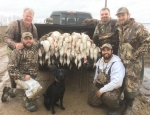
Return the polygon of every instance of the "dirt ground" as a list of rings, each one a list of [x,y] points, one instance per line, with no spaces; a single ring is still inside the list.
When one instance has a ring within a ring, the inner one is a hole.
[[[62,110],[58,107],[55,107],[56,113],[56,115],[106,115],[108,109],[104,106],[98,107],[92,107],[87,104],[87,98],[89,90],[89,86],[92,81],[90,78],[94,75],[94,71],[91,71],[83,69],[78,70],[74,68],[70,70],[69,70],[68,74],[66,78],[66,89],[63,102],[64,102],[64,106],[67,110]],[[23,101],[21,97],[10,98],[9,97],[7,102],[3,103],[0,100],[0,109],[1,107],[0,115],[27,115],[51,115],[51,112],[46,110],[43,104],[43,97],[42,95],[51,82],[53,82],[54,78],[50,70],[46,69],[48,70],[43,70],[39,71],[39,76],[38,74],[37,81],[41,84],[43,88],[41,92],[37,97],[35,101],[38,107],[38,111],[33,113],[29,112],[25,109],[23,105]],[[8,73],[6,68],[8,60],[8,58],[6,54],[6,45],[2,44],[0,44],[0,64],[1,62],[0,71],[0,96],[1,98],[2,91],[4,86],[10,86],[10,83]],[[149,115],[150,111],[150,104],[142,100],[141,97],[137,97],[135,103],[134,102],[133,115],[135,115]],[[139,104],[140,105],[143,104],[142,107],[139,108]],[[147,113],[143,112],[145,113],[141,112],[144,111],[147,111]],[[121,109],[119,113],[118,115],[120,115],[121,111]],[[143,110],[143,108],[144,105],[145,110]],[[142,108],[142,110],[138,110]]]
[[[97,107],[92,107],[87,104],[88,93],[90,89],[90,84],[92,83],[92,79],[94,74],[94,69],[93,71],[82,69],[78,70],[74,68],[70,70],[69,70],[68,74],[66,77],[66,90],[64,96],[63,102],[66,110],[62,110],[58,107],[55,107],[56,115],[107,115],[107,109],[105,106]],[[3,103],[0,100],[0,106],[1,110],[0,111],[0,115],[51,115],[51,112],[46,110],[43,104],[43,95],[42,95],[46,90],[47,87],[53,82],[54,78],[55,77],[51,74],[50,70],[46,69],[48,70],[40,70],[37,79],[43,88],[41,92],[37,97],[35,101],[38,107],[38,111],[33,113],[29,112],[25,109],[23,105],[23,101],[21,97],[10,98],[9,97],[7,102]],[[142,87],[147,87],[147,89],[145,88],[141,88],[142,92],[146,94],[147,97],[139,96],[135,99],[133,110],[133,115],[150,115],[150,104],[149,102],[145,100],[150,100],[149,95],[150,97],[150,77],[148,76],[150,72],[149,69],[148,70],[145,78],[145,85],[147,82],[147,85]],[[2,43],[3,41],[1,38],[4,35],[2,34],[6,27],[2,28],[0,28],[0,97],[1,97],[3,88],[5,86],[10,86],[9,75],[8,77],[7,66],[8,58],[6,52],[6,48],[7,50],[6,44]],[[147,57],[146,60],[145,66],[148,68],[150,67],[150,62],[149,58],[150,56]],[[120,115],[121,111],[122,110],[120,110],[118,115]]]

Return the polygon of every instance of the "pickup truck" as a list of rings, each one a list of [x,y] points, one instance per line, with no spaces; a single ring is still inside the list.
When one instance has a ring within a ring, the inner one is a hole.
[[[87,18],[92,19],[92,15],[90,13],[86,12],[77,12],[69,11],[71,12],[65,11],[53,11],[51,15],[50,14],[50,18],[46,18],[45,21],[45,23],[49,24],[53,24],[66,25],[75,25],[73,26],[77,25],[81,26],[83,21],[83,20]]]
[[[40,38],[44,35],[50,32],[54,31],[58,31],[62,33],[65,33],[66,32],[71,34],[73,32],[80,32],[78,33],[86,32],[90,37],[91,38],[92,38],[94,31],[95,27],[94,25],[92,26],[85,26],[82,24],[83,20],[87,18],[92,19],[92,15],[90,13],[84,12],[77,12],[69,11],[71,12],[65,11],[53,11],[51,15],[50,14],[50,18],[48,18],[45,20],[45,24],[38,24],[38,23],[34,25],[37,27],[38,33],[39,38]],[[50,22],[48,21],[51,20]]]

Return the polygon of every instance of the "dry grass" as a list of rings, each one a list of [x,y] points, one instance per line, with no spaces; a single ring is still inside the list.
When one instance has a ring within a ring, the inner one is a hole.
[[[6,30],[7,26],[0,26],[0,43],[3,42],[3,37]]]

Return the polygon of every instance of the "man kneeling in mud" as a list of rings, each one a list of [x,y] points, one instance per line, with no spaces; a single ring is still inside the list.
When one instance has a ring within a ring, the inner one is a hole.
[[[121,94],[122,92],[122,88],[121,88],[125,74],[125,70],[124,66],[119,57],[113,54],[113,52],[111,44],[106,43],[104,44],[103,44],[101,48],[102,52],[102,58],[100,58],[96,64],[96,70],[94,80],[94,85],[89,95],[88,100],[89,105],[94,106],[98,106],[102,104],[103,103],[107,105],[109,110],[107,114],[108,115],[117,115],[117,111],[119,107],[119,103]]]
[[[33,35],[29,32],[24,32],[22,35],[22,36],[21,40],[24,47],[23,49],[14,49],[12,52],[11,57],[8,64],[8,70],[10,77],[14,79],[15,83],[21,88],[11,88],[6,86],[4,87],[1,99],[2,102],[6,102],[8,97],[13,95],[13,97],[17,95],[22,95],[24,100],[24,104],[26,109],[31,112],[33,112],[37,110],[37,106],[33,103],[33,101],[37,94],[41,91],[42,87],[41,86],[35,79],[38,73],[38,53],[39,43],[35,41],[34,42]]]

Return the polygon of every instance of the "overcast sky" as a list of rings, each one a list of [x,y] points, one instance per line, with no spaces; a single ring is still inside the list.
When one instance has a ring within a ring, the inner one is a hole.
[[[95,18],[99,19],[100,16],[99,15],[101,7],[102,9],[105,5],[105,0],[0,0],[0,15],[8,16],[12,16],[15,15],[21,17],[22,17],[22,13],[24,8],[28,7],[32,8],[35,12],[34,20],[35,19],[40,20],[44,20],[45,18],[49,17],[52,11],[60,10],[73,11],[84,11],[89,12],[92,14],[93,18]],[[137,20],[136,21],[143,23],[150,23],[150,10],[149,3],[150,5],[150,0],[107,0],[107,6],[111,11],[111,16],[112,18],[116,18],[116,16],[115,15],[118,8],[123,6],[128,8],[130,13],[131,13],[131,17],[133,17]]]

